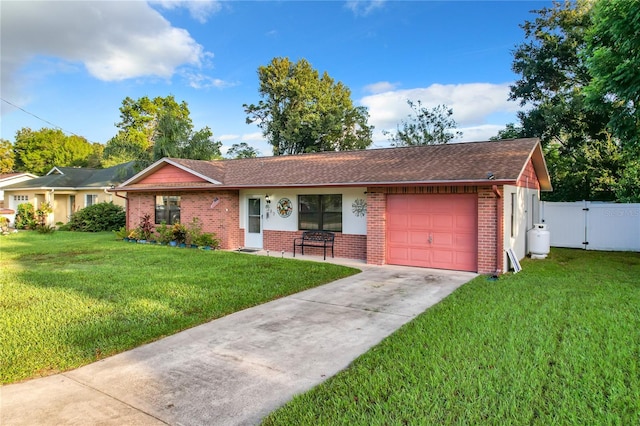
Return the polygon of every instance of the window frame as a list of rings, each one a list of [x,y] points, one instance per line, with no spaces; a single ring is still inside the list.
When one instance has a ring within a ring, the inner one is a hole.
[[[172,225],[175,223],[180,222],[181,216],[181,195],[154,195],[154,223],[159,226],[164,221],[168,225]],[[162,214],[158,216],[158,207],[162,207]],[[175,202],[174,208],[172,208],[171,200]],[[157,204],[160,199],[162,200],[162,204]],[[175,212],[177,212],[177,218],[175,213]]]
[[[298,194],[298,229],[305,231],[319,231],[342,232],[343,228],[343,212],[342,210],[343,194]],[[339,207],[334,210],[331,209],[336,200],[334,197],[339,197]],[[302,210],[314,205],[317,205],[317,210]],[[312,223],[317,227],[303,226],[303,223]]]
[[[97,204],[98,196],[97,194],[85,194],[85,207],[89,207],[94,205]],[[91,202],[88,201],[91,200]]]

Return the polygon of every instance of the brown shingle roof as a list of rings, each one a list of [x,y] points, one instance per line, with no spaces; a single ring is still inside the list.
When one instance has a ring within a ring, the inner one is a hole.
[[[353,151],[329,152],[220,161],[205,161],[178,159],[169,160],[186,168],[213,179],[228,187],[307,186],[350,185],[372,185],[420,183],[456,183],[480,181],[487,182],[487,173],[491,172],[497,181],[516,181],[536,149],[540,150],[538,139],[531,138],[489,142],[477,142]],[[135,187],[135,178],[125,187]],[[546,167],[540,153],[538,161],[542,161],[544,173]]]

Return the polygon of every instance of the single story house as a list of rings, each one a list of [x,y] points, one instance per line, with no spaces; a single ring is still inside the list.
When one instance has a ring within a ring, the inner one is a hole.
[[[511,247],[520,259],[526,255],[526,232],[537,221],[540,192],[553,190],[539,140],[530,138],[511,140],[334,152],[230,160],[208,161],[168,158],[161,159],[112,190],[116,194],[127,192],[127,227],[136,227],[144,214],[151,214],[156,224],[180,221],[186,224],[196,217],[202,220],[204,231],[216,233],[224,249],[252,248],[291,252],[294,240],[305,230],[326,230],[335,232],[335,256],[364,260],[371,264],[391,264],[500,274],[508,268],[506,250]]]
[[[16,172],[14,173],[0,174],[0,207],[8,208],[8,203],[5,203],[4,191],[3,189],[8,186],[28,180],[38,177],[35,175],[30,173],[20,172]]]
[[[71,214],[78,210],[97,203],[111,201],[115,204],[125,206],[125,199],[117,197],[107,190],[120,184],[135,175],[134,162],[130,162],[103,169],[98,169],[71,167],[53,167],[46,175],[11,185],[4,188],[9,208],[15,211],[18,205],[24,203],[32,203],[36,209],[44,202],[49,202],[54,209],[48,220],[49,224],[67,223]]]

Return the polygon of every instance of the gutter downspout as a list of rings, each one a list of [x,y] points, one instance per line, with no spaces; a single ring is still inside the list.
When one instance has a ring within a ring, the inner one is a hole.
[[[502,198],[502,194],[499,189],[497,185],[493,185],[492,190],[496,197],[496,206],[497,228],[496,230],[498,235],[496,247],[496,276],[501,274],[503,271],[503,266],[504,257],[503,253],[504,247],[504,239],[503,214],[503,210],[500,206],[500,201]]]
[[[129,225],[128,206],[129,198],[125,196],[120,195],[117,191],[113,191],[114,195],[120,198],[125,199],[125,210],[126,214],[125,219],[126,217],[126,223],[125,225],[127,230],[129,229]],[[105,192],[107,191],[105,188]]]

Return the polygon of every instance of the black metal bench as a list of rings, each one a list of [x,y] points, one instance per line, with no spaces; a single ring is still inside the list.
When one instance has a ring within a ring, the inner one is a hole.
[[[301,254],[304,255],[304,247],[314,247],[323,248],[324,256],[324,260],[326,260],[326,254],[327,248],[331,248],[331,257],[334,258],[334,243],[335,235],[333,232],[325,231],[304,231],[301,238],[294,239],[293,255],[295,258],[296,251],[296,247],[301,247]]]

